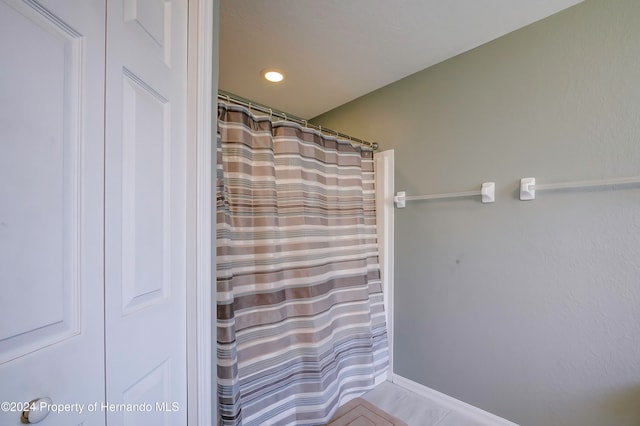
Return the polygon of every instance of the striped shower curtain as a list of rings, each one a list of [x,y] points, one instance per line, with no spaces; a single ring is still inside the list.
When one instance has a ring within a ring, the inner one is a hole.
[[[217,353],[219,425],[317,425],[326,423],[338,406],[372,388],[385,379],[388,360],[387,339],[377,252],[372,151],[286,121],[273,122],[267,117],[259,117],[240,106],[220,102],[218,109],[217,216]]]

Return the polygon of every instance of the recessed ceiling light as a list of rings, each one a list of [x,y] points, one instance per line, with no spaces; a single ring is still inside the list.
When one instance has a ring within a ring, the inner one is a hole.
[[[273,69],[266,69],[262,71],[262,73],[263,77],[267,80],[275,83],[280,82],[284,79],[284,75],[281,71]]]

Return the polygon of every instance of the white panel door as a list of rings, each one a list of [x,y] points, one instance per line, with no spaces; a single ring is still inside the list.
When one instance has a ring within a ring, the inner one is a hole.
[[[105,413],[100,409],[89,410],[104,400],[103,265],[104,59],[104,0],[0,0],[0,403],[0,425],[19,425],[23,402],[48,397],[56,405],[39,408],[58,408],[43,421],[42,425],[100,425],[105,423]]]
[[[186,419],[186,217],[186,80],[187,0],[109,0],[107,8],[106,105],[106,157],[105,264],[107,401],[115,406],[107,409],[108,425],[186,425]]]

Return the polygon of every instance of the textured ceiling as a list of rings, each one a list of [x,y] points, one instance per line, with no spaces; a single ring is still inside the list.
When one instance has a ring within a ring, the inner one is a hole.
[[[582,0],[221,0],[220,29],[219,88],[273,108],[305,118],[311,118],[416,72],[466,51],[580,2]],[[266,68],[279,68],[285,72],[286,81],[273,85],[261,79],[260,71]]]

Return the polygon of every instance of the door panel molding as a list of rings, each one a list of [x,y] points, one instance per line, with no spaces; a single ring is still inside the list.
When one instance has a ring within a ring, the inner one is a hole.
[[[122,122],[123,130],[121,147],[122,157],[122,277],[123,314],[125,315],[168,300],[171,274],[171,201],[170,110],[170,101],[125,67],[123,71],[122,106]]]
[[[106,104],[106,143],[105,274],[106,396],[108,403],[121,404],[132,398],[154,406],[153,411],[140,416],[107,411],[107,422],[114,426],[125,424],[187,424],[187,325],[186,290],[188,286],[187,237],[188,164],[187,159],[187,0],[114,0],[107,3]],[[171,412],[157,411],[155,403],[176,403],[179,409]],[[167,50],[171,52],[171,67],[165,62]]]
[[[2,60],[0,83],[0,274],[0,384],[0,401],[23,402],[46,397],[56,404],[77,404],[84,407],[105,400],[104,344],[104,161],[105,0],[0,0],[0,56]],[[69,410],[62,412],[51,412],[45,422],[59,425],[105,425],[106,414],[100,411]],[[20,410],[0,411],[0,425],[18,425],[21,414]]]
[[[80,333],[80,278],[82,225],[81,198],[81,171],[83,166],[81,152],[83,122],[81,113],[82,85],[82,36],[62,19],[35,1],[9,4],[3,1],[0,5],[4,29],[10,28],[13,36],[29,44],[29,48],[8,41],[2,51],[3,58],[15,66],[5,72],[23,73],[29,69],[47,69],[47,81],[34,81],[31,77],[5,76],[9,81],[24,80],[27,87],[6,88],[17,91],[11,110],[5,112],[13,124],[0,150],[0,166],[4,170],[0,212],[2,226],[0,230],[0,255],[4,260],[0,277],[11,277],[12,285],[3,290],[0,308],[11,321],[0,321],[0,364],[65,340]],[[37,268],[26,264],[34,257],[41,258]],[[47,98],[46,105],[36,103],[42,96]],[[28,135],[20,126],[31,126]],[[39,125],[27,124],[25,118],[35,121]]]

